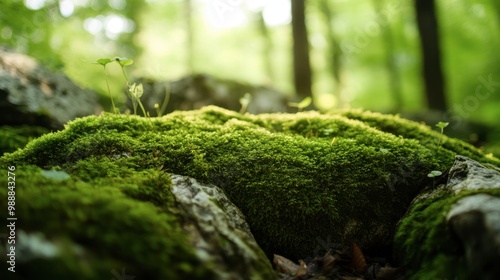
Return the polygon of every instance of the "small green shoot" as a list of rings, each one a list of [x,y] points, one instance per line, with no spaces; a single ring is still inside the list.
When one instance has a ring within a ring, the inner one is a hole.
[[[133,104],[134,114],[137,115],[137,105],[139,105],[145,117],[149,115],[146,112],[140,99],[143,94],[143,84],[141,83],[137,85],[136,84],[136,83],[131,84],[133,85],[129,85],[129,89],[128,91],[131,98]]]
[[[448,126],[449,124],[449,122],[440,122],[436,124],[436,127],[440,128],[441,132],[442,135],[444,131],[444,128]],[[441,141],[443,140],[440,140],[439,143],[440,146],[442,143]]]
[[[106,65],[111,62],[112,62],[112,60],[107,58],[101,58],[94,62],[94,64],[97,64],[102,65],[104,70],[108,93],[110,97],[113,109],[114,114],[115,113],[117,112],[117,107],[116,109],[115,104],[110,90],[108,77],[106,69]]]
[[[250,103],[252,99],[252,98],[251,94],[247,92],[239,99],[239,101],[242,107],[241,108],[239,113],[242,114],[244,114],[246,112],[247,108]]]
[[[294,102],[290,102],[287,104],[291,107],[294,107],[298,109],[298,112],[302,111],[302,110],[312,104],[312,99],[311,97],[307,97],[305,98],[299,102],[298,103]]]
[[[440,128],[441,132],[442,135],[444,131],[444,128],[448,126],[449,124],[449,122],[440,122],[436,124],[436,127]]]
[[[124,69],[125,66],[128,66],[133,64],[133,59],[122,57],[114,57],[113,60],[114,61],[118,62],[122,70],[122,72],[127,82],[128,85],[129,81],[129,80],[127,75]]]

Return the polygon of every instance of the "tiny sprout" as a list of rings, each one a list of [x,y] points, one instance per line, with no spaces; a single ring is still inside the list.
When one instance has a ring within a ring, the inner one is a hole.
[[[449,124],[449,122],[440,122],[436,124],[436,127],[440,128],[441,132],[442,135],[444,131],[444,128],[448,126]],[[441,140],[439,142],[441,145]]]
[[[312,103],[312,99],[311,97],[307,97],[305,98],[299,102],[298,103],[294,102],[290,102],[287,104],[291,107],[297,107],[299,112],[310,105]]]
[[[134,114],[137,114],[137,109],[136,111],[137,105],[137,104],[141,107],[142,113],[143,111],[144,116],[147,116],[146,112],[144,108],[140,99],[143,94],[143,84],[141,83],[137,85],[135,84],[137,83],[133,83],[133,84],[129,86],[129,91],[128,91],[132,101],[134,110]]]
[[[444,128],[448,126],[449,124],[449,122],[440,122],[436,124],[436,128],[437,127],[441,129],[441,134],[443,134]]]
[[[106,82],[108,93],[110,97],[112,105],[113,110],[113,114],[114,113],[118,112],[116,107],[112,96],[111,93],[109,85],[108,77],[106,69],[106,65],[111,62],[112,62],[112,60],[107,58],[99,58],[101,59],[97,59],[97,61],[93,63],[96,64],[98,64],[103,66],[105,75]]]
[[[239,99],[239,101],[242,107],[241,106],[240,113],[242,114],[246,112],[247,107],[250,103],[252,99],[252,98],[251,94],[247,92]]]
[[[439,176],[443,174],[442,173],[441,171],[434,170],[430,172],[427,176],[430,178],[434,178]]]

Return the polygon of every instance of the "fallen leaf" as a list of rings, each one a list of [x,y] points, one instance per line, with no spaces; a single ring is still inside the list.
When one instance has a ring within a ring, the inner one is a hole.
[[[283,273],[288,275],[293,276],[295,275],[299,268],[299,265],[296,264],[290,260],[282,256],[274,254],[273,259],[273,263],[275,266],[275,270],[279,273]]]
[[[352,259],[352,266],[355,271],[360,274],[364,274],[366,272],[367,268],[368,267],[364,256],[360,248],[353,242],[351,243]]]

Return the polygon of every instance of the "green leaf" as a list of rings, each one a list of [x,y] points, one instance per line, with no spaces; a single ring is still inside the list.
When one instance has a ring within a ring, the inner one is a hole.
[[[46,178],[54,180],[59,181],[65,180],[70,178],[70,175],[63,171],[47,170],[42,170],[40,174]]]
[[[116,61],[122,66],[123,67],[133,64],[133,59],[128,58],[124,57],[116,57],[112,59]]]
[[[436,124],[436,127],[443,129],[449,125],[449,122],[440,122]]]
[[[427,176],[431,178],[432,178],[442,175],[442,172],[440,171],[434,170],[430,172]]]
[[[95,64],[99,64],[103,66],[105,66],[109,63],[113,61],[112,60],[108,58],[99,58],[101,59],[97,59],[97,62],[96,60]]]
[[[298,108],[305,108],[309,106],[312,102],[312,98],[311,97],[307,97],[305,98],[298,104]]]

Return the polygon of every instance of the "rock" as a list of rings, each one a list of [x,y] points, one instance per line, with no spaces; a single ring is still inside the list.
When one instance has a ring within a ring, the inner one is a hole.
[[[189,110],[198,109],[204,106],[210,105],[214,105],[234,111],[240,111],[241,105],[239,100],[243,97],[245,93],[250,93],[252,97],[251,101],[246,111],[253,114],[279,112],[285,112],[289,109],[288,104],[288,99],[285,94],[268,87],[261,86],[255,87],[244,83],[228,80],[218,79],[209,75],[197,74],[174,81],[158,81],[142,78],[134,81],[138,83],[143,83],[145,95],[141,99],[147,111],[152,116],[158,115],[154,107],[155,103],[162,105],[167,97],[168,105],[165,108],[165,113],[169,113],[177,110]],[[133,110],[132,106],[129,99],[128,108]],[[165,93],[169,93],[168,97]]]
[[[500,245],[500,197],[483,194],[478,194],[465,197],[456,202],[452,209],[448,212],[447,219],[450,226],[460,239],[465,249],[466,260],[472,276],[476,275],[483,279],[498,279],[500,275]]]
[[[500,244],[500,197],[479,193],[481,194],[470,195],[458,200],[447,214],[447,221],[453,231],[460,239],[465,249],[465,254],[467,262],[471,275],[481,275],[481,279],[498,279],[500,276]],[[455,193],[465,190],[497,189],[500,190],[500,172],[487,168],[479,163],[466,157],[461,156],[457,156],[455,164],[451,169],[448,185]]]
[[[408,213],[402,220],[396,234],[395,241],[395,248],[403,264],[409,268],[409,274],[414,275],[416,279],[463,278],[497,279],[500,275],[500,269],[498,265],[500,261],[500,173],[496,164],[488,169],[485,165],[461,155],[456,155],[455,162],[449,172],[447,184],[423,193],[413,202]]]
[[[184,213],[183,217],[184,222],[183,227],[198,257],[206,264],[212,264],[218,279],[261,279],[272,278],[269,261],[256,242],[244,217],[240,210],[232,204],[221,189],[213,185],[202,185],[192,178],[171,174],[173,183],[172,192]]]
[[[3,112],[0,117],[0,124],[13,126],[22,125],[32,125],[44,127],[51,129],[61,129],[66,122],[75,118],[95,114],[101,111],[97,96],[94,92],[81,89],[64,75],[59,73],[53,73],[28,56],[18,53],[11,52],[0,48],[0,108]]]
[[[499,171],[487,168],[479,163],[466,157],[458,155],[454,165],[450,170],[450,174],[447,185],[456,193],[465,190],[475,190],[489,188],[500,188],[500,173]]]
[[[499,159],[487,157],[478,150],[462,142],[448,138],[422,125],[391,116],[359,111],[325,114],[306,112],[295,114],[242,114],[212,106],[192,111],[178,111],[159,118],[107,114],[82,118],[69,122],[64,130],[35,139],[25,148],[0,158],[1,166],[21,165],[16,185],[22,186],[15,202],[21,205],[18,216],[24,223],[26,232],[41,231],[55,240],[78,240],[87,252],[83,259],[96,260],[84,266],[109,273],[110,262],[118,272],[123,266],[130,275],[140,275],[144,279],[183,277],[194,280],[196,275],[218,275],[214,267],[222,260],[221,273],[229,277],[240,270],[238,263],[250,264],[266,275],[269,267],[260,261],[241,221],[239,211],[243,214],[257,243],[269,258],[276,254],[292,260],[314,258],[339,245],[355,243],[364,252],[390,248],[396,225],[416,195],[433,182],[427,175],[432,170],[444,171],[452,167],[456,153],[465,154],[481,162],[500,165]],[[219,187],[239,210],[227,206],[224,199],[215,204],[222,208],[231,209],[229,217],[219,216],[219,210],[201,197],[215,202],[215,189],[210,184]],[[172,192],[171,180],[165,172],[187,176],[207,185],[195,188],[187,178],[188,185]],[[65,171],[72,178],[54,182],[40,168]],[[7,207],[7,188],[0,188],[0,207]],[[225,222],[229,225],[211,229],[211,222]],[[203,255],[215,263],[201,265]],[[204,250],[193,250],[192,240]],[[69,267],[73,267],[75,257],[68,258]],[[208,225],[203,230],[190,224]],[[234,229],[234,234],[227,234],[228,229]],[[231,245],[246,243],[241,248]],[[5,213],[0,212],[0,218],[6,218]],[[413,225],[422,223],[417,218]]]

